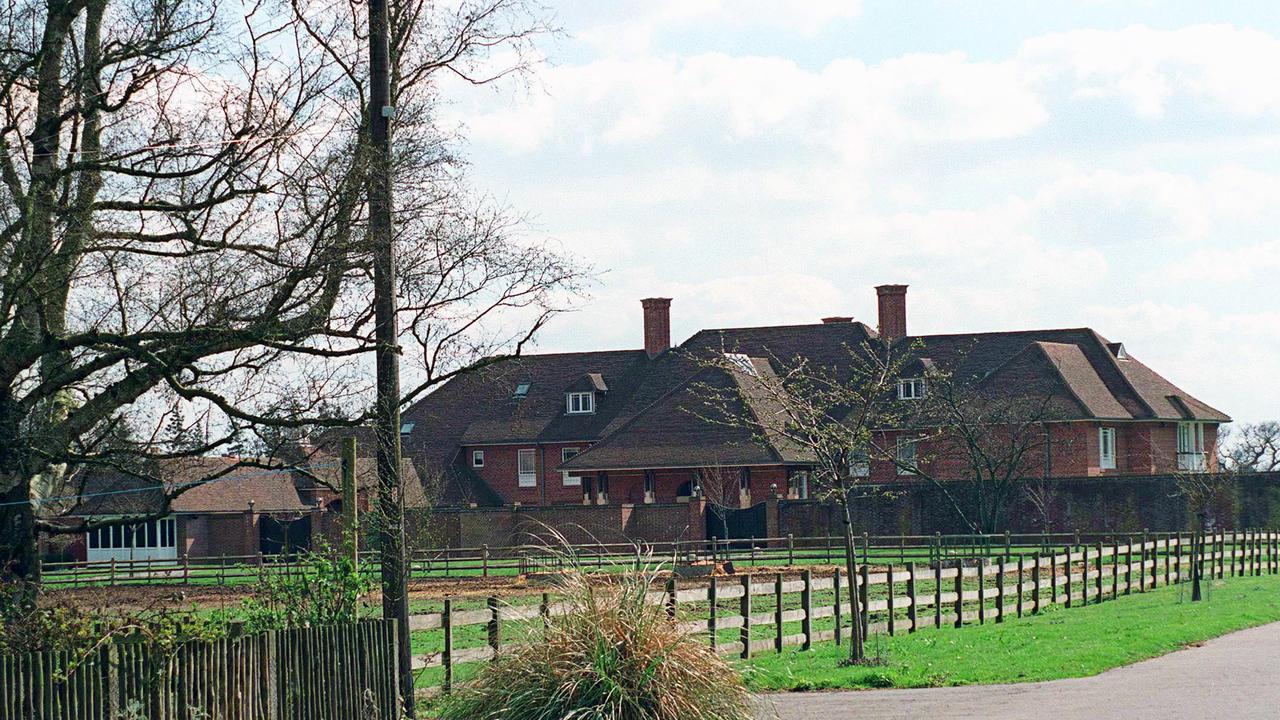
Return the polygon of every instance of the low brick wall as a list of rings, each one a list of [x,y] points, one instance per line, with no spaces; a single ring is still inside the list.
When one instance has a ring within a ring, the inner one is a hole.
[[[569,505],[490,508],[435,508],[409,518],[410,539],[418,547],[501,547],[536,542],[549,535],[548,527],[557,529],[570,543],[693,540],[705,539],[705,504],[696,500],[691,503],[587,506]],[[1006,529],[1018,533],[1053,532],[1112,532],[1171,531],[1192,529],[1195,513],[1171,476],[1076,478],[1054,480],[1040,496],[1046,500],[1047,515],[1024,493],[1010,500],[1006,514]],[[878,535],[960,534],[970,532],[943,493],[929,483],[886,485],[894,494],[890,499],[871,499],[854,504],[855,531]],[[1241,475],[1222,486],[1209,504],[1209,514],[1216,528],[1280,528],[1280,473]],[[837,510],[830,502],[781,500],[769,502],[768,534],[801,537],[839,535],[841,521]],[[970,485],[958,482],[949,484],[951,494],[963,501],[973,493]]]
[[[1047,513],[1024,492],[1010,500],[1003,528],[1013,532],[1125,532],[1189,530],[1195,522],[1195,514],[1172,476],[1142,476],[1136,477],[1076,478],[1053,480],[1039,486]],[[854,524],[858,531],[876,535],[969,533],[952,503],[933,484],[915,483],[887,487],[895,494],[891,499],[869,499],[853,505]],[[1225,528],[1247,527],[1280,529],[1280,472],[1240,475],[1222,483],[1206,508],[1215,527]],[[810,501],[782,501],[779,508],[779,532],[800,537],[839,533],[839,514],[832,505]],[[972,484],[957,482],[948,484],[951,493],[960,503],[967,503],[973,494]]]

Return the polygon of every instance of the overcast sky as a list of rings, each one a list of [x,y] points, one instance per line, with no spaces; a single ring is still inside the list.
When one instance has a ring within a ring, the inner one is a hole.
[[[556,319],[541,338],[539,352],[640,347],[640,297],[669,295],[676,343],[700,328],[816,322],[821,316],[848,314],[875,326],[874,284],[907,282],[911,334],[1090,326],[1198,397],[1247,422],[1280,417],[1280,15],[1272,2],[882,0],[866,2],[733,0],[551,1],[569,37],[544,46],[550,61],[531,90],[447,87],[449,120],[463,125],[475,186],[531,216],[531,229],[606,272],[579,312]]]

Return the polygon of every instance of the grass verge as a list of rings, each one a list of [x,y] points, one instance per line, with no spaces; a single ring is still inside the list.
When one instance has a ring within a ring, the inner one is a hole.
[[[838,666],[848,649],[827,642],[809,651],[789,650],[737,663],[749,687],[757,691],[795,691],[831,689],[903,688],[1041,681],[1086,676],[1176,650],[1230,632],[1280,620],[1280,575],[1212,581],[1205,602],[1190,603],[1190,585],[1179,585],[1085,607],[1047,609],[1039,615],[954,629],[928,629],[893,637],[873,636],[866,647],[869,656],[880,656],[881,665],[847,668]]]

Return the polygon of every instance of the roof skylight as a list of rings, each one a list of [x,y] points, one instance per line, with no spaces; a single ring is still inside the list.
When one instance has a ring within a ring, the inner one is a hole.
[[[748,375],[753,376],[757,375],[756,369],[751,360],[747,355],[740,353],[724,353],[725,358],[739,370]]]
[[[526,397],[529,391],[531,383],[527,382],[521,382],[517,384],[513,397],[520,398]]]

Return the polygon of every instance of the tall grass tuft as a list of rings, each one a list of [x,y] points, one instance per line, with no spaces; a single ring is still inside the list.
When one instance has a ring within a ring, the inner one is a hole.
[[[738,674],[709,648],[705,639],[692,636],[668,619],[664,606],[646,598],[659,571],[653,563],[640,572],[593,583],[569,558],[571,569],[557,580],[557,594],[563,598],[544,623],[531,622],[527,637],[481,669],[475,679],[444,700],[440,709],[443,720],[748,720],[753,717],[753,703]]]

